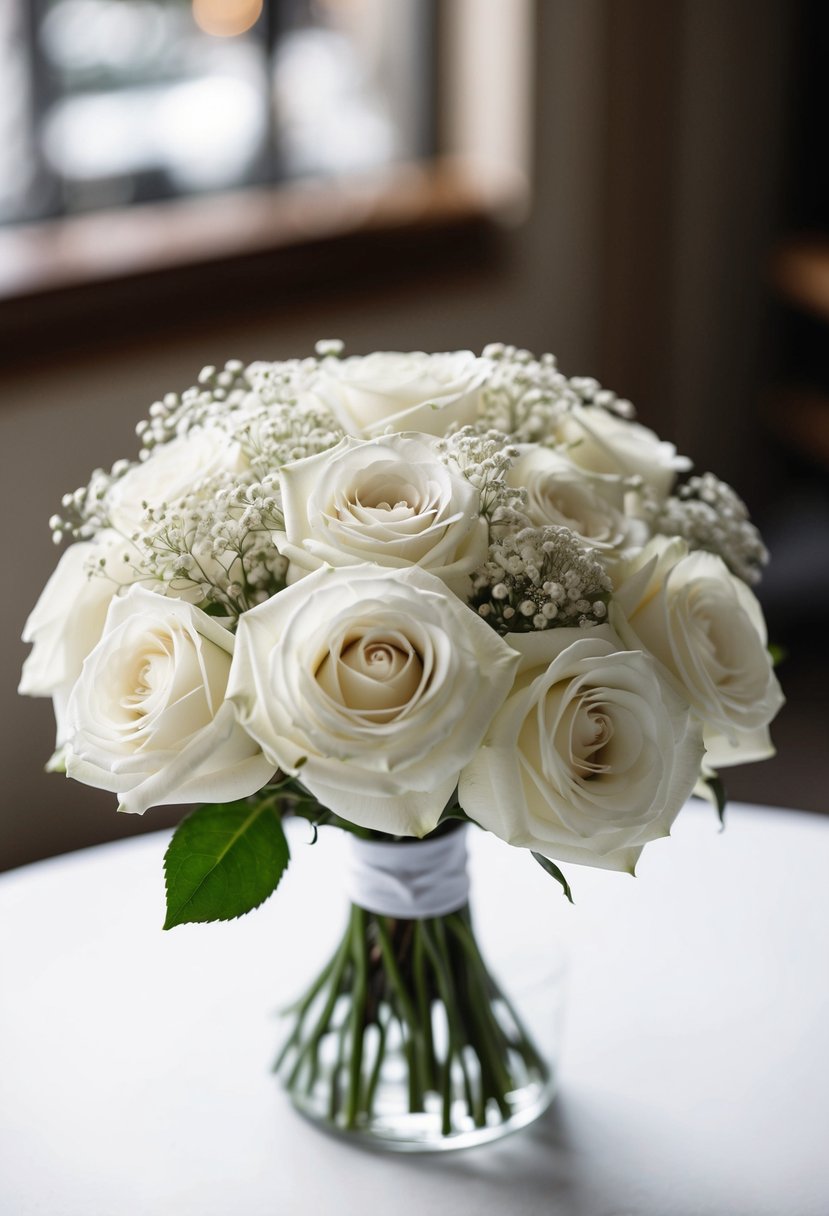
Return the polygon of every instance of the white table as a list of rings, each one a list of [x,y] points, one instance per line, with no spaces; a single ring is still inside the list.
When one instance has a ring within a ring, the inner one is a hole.
[[[719,835],[712,811],[694,804],[682,813],[672,839],[648,846],[637,879],[569,866],[578,904],[571,909],[528,857],[477,832],[474,847],[505,889],[504,903],[483,905],[480,915],[500,920],[505,938],[521,934],[515,919],[519,896],[561,933],[572,956],[559,1096],[544,1120],[498,1144],[439,1157],[374,1155],[321,1134],[294,1114],[268,1070],[277,1033],[270,1013],[294,987],[308,953],[321,959],[321,939],[340,929],[336,833],[310,850],[302,824],[284,886],[263,908],[238,922],[161,931],[163,833],[108,845],[17,870],[0,879],[0,1212],[5,1216],[317,1216],[423,1215],[724,1216],[827,1216],[829,1204],[829,818],[732,806],[727,831]]]

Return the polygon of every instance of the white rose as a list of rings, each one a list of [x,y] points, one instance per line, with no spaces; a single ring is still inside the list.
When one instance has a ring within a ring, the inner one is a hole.
[[[128,537],[143,529],[146,506],[158,508],[164,503],[172,504],[196,492],[203,483],[221,473],[233,474],[242,470],[246,463],[241,447],[223,431],[214,427],[194,429],[154,448],[147,459],[131,468],[110,486],[106,498],[106,508],[112,526]]]
[[[556,432],[556,441],[567,445],[567,456],[573,463],[590,472],[638,477],[661,499],[668,497],[677,473],[691,468],[691,462],[685,457],[678,455],[673,445],[659,439],[655,433],[638,423],[624,419],[600,407],[577,406],[563,418]]]
[[[286,538],[279,550],[294,563],[293,576],[326,563],[339,567],[365,562],[400,568],[417,564],[459,589],[462,579],[485,561],[488,549],[488,525],[480,514],[480,492],[461,474],[451,471],[440,459],[432,437],[404,433],[366,442],[347,437],[337,447],[286,466],[280,472]]]
[[[472,611],[447,592],[440,580],[416,567],[391,571],[366,564],[337,571],[324,567],[243,615],[239,623],[236,652],[228,690],[241,721],[275,765],[299,777],[319,802],[351,823],[393,834],[422,836],[434,828],[464,766],[474,754],[493,713],[509,690],[518,655]]]
[[[22,640],[34,646],[24,663],[18,691],[26,696],[52,696],[57,724],[57,747],[62,746],[66,737],[65,710],[70,692],[81,671],[83,661],[100,639],[110,602],[122,586],[133,581],[136,575],[130,564],[123,561],[125,549],[121,538],[113,532],[104,532],[93,542],[77,542],[65,550],[25,624]]]
[[[331,412],[347,433],[366,438],[389,431],[416,431],[442,436],[451,424],[465,425],[474,422],[478,413],[479,390],[491,371],[491,363],[467,350],[438,354],[381,352],[341,359],[325,359],[312,392]]]
[[[511,467],[508,477],[509,484],[527,489],[526,515],[535,526],[555,525],[566,527],[592,548],[606,566],[612,567],[624,551],[643,546],[650,533],[645,522],[626,514],[626,500],[630,495],[619,475],[590,473],[576,466],[561,454],[538,446],[525,449]]]
[[[234,636],[195,606],[135,586],[110,604],[103,635],[84,663],[66,708],[70,736],[67,763],[68,775],[87,784],[118,793],[121,810],[141,814],[150,806],[181,802],[227,801],[251,795],[267,782],[274,768],[239,724],[225,695],[234,647]]]
[[[480,750],[461,774],[459,792],[460,805],[483,827],[516,846],[529,848],[551,859],[631,872],[645,843],[669,834],[673,820],[690,794],[699,773],[703,749],[699,729],[682,699],[675,695],[652,658],[639,651],[629,652],[607,624],[588,630],[568,628],[507,636],[510,645],[522,653],[513,691],[494,718]]]
[[[772,669],[762,611],[752,591],[730,572],[721,558],[706,552],[690,552],[683,540],[656,537],[627,564],[615,598],[619,630],[631,645],[643,645],[664,664],[703,723],[708,764],[715,768],[761,759],[774,754],[767,727],[785,700]]]

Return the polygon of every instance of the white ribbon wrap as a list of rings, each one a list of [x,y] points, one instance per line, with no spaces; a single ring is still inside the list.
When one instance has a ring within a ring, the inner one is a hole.
[[[448,835],[420,842],[392,843],[367,841],[350,835],[346,866],[346,891],[351,902],[368,911],[400,919],[424,919],[444,915],[457,910],[467,902],[469,893],[467,867],[466,824]]]

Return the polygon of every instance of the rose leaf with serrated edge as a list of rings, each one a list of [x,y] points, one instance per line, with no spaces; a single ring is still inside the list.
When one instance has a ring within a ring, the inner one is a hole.
[[[198,807],[177,827],[164,858],[167,906],[164,930],[179,924],[234,919],[259,906],[275,889],[288,865],[290,854],[280,817],[272,799],[264,799],[257,803],[244,800],[226,804],[210,804]]]

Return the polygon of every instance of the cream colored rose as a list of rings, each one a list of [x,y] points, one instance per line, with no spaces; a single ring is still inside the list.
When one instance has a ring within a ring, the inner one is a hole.
[[[706,552],[690,552],[683,540],[656,537],[627,565],[615,597],[618,628],[630,645],[644,645],[669,671],[703,723],[708,765],[715,768],[761,759],[774,754],[767,728],[784,701],[768,655],[766,629],[760,605],[751,590],[730,572],[721,558]]]
[[[468,350],[438,354],[382,352],[342,359],[326,358],[312,392],[330,411],[348,434],[366,438],[389,431],[414,431],[442,436],[451,424],[468,425],[477,419],[480,388],[490,373],[491,364]]]
[[[81,671],[83,661],[99,640],[113,596],[137,577],[130,561],[122,560],[131,555],[115,532],[104,532],[93,542],[77,542],[65,550],[25,624],[22,640],[33,644],[32,651],[25,661],[18,690],[23,695],[53,697],[57,728],[57,747],[62,746],[66,737],[65,710],[70,692]]]
[[[239,444],[218,427],[195,428],[154,448],[147,459],[135,465],[111,485],[106,498],[106,509],[112,526],[129,538],[144,525],[146,506],[159,508],[164,504],[172,504],[198,491],[200,485],[220,473],[232,474],[245,468],[246,460]]]
[[[508,484],[527,489],[526,515],[535,526],[555,525],[566,527],[584,542],[608,568],[612,568],[623,552],[643,546],[650,532],[644,521],[626,513],[626,501],[630,496],[620,476],[587,472],[572,463],[560,453],[536,446],[525,448],[510,468]]]
[[[655,433],[638,423],[624,419],[602,408],[578,406],[565,415],[556,432],[556,441],[567,446],[567,457],[579,467],[594,473],[641,477],[643,482],[661,500],[669,495],[677,473],[691,468],[691,462],[685,457],[678,455],[673,445],[659,439]]]
[[[460,775],[459,800],[470,817],[512,845],[529,848],[551,859],[631,872],[645,843],[670,833],[671,824],[694,787],[703,754],[700,731],[684,702],[671,689],[653,659],[640,651],[629,652],[608,625],[589,629],[566,628],[507,636],[507,642],[522,655],[512,692],[496,714],[479,751]]]
[[[366,442],[347,437],[335,448],[287,466],[280,471],[286,539],[279,542],[280,551],[293,562],[292,579],[324,563],[343,567],[363,562],[399,568],[417,564],[454,586],[485,561],[488,549],[488,525],[480,514],[480,493],[464,476],[451,470],[440,460],[432,437],[404,433]]]
[[[518,656],[480,617],[447,592],[442,582],[416,566],[394,571],[363,565],[337,570],[322,568],[242,616],[228,692],[241,722],[276,766],[296,775],[320,802],[351,823],[393,834],[421,836],[433,830],[456,784],[459,772],[476,751],[493,713],[508,692]]]
[[[225,696],[235,637],[196,607],[134,586],[110,605],[102,637],[85,661],[67,706],[68,742],[67,775],[87,784],[118,793],[121,810],[141,814],[150,806],[182,802],[234,800],[255,793],[271,776],[274,768],[239,724]]]

